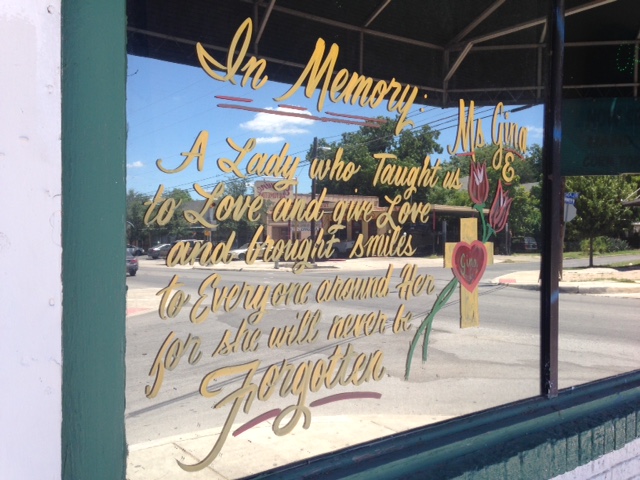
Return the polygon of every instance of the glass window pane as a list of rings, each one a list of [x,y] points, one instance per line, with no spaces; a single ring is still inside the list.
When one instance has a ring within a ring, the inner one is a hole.
[[[640,108],[637,102],[638,55],[637,26],[629,17],[630,12],[638,12],[638,5],[632,2],[616,2],[611,4],[567,18],[565,64],[566,71],[583,72],[579,78],[565,74],[565,98],[563,104],[563,128],[562,171],[565,176],[564,235],[564,270],[561,283],[560,317],[559,386],[565,388],[637,369],[640,364],[638,312],[640,293],[637,283],[640,279],[638,222],[640,213],[638,206],[640,158],[636,140],[640,133]]]
[[[168,472],[173,479],[190,470],[211,469],[232,479],[410,429],[537,395],[539,382],[539,259],[544,30],[545,2],[510,2],[494,12],[470,0],[452,10],[438,2],[393,2],[379,12],[356,6],[277,3],[271,11],[241,2],[217,2],[215,9],[177,7],[171,2],[133,2],[129,5],[128,142],[128,244],[144,248],[135,276],[128,276],[127,391],[128,477],[151,478],[150,471]]]

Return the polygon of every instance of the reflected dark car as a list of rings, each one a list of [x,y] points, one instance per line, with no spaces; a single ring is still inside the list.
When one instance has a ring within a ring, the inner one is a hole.
[[[190,255],[192,250],[197,246],[199,246],[205,242],[203,240],[191,239],[185,239],[181,240],[177,240],[172,242],[169,247],[163,258],[166,258],[169,252],[177,243],[181,243],[187,246],[187,255]],[[200,255],[200,251],[198,251],[198,255],[198,259]]]
[[[512,240],[512,252],[517,253],[530,253],[537,252],[538,248],[536,240],[532,237],[514,237]]]
[[[140,256],[144,254],[144,249],[141,247],[136,246],[132,245],[127,245],[127,250],[131,249],[134,256]]]
[[[130,248],[127,248],[126,255],[126,267],[127,273],[131,276],[135,276],[137,272],[139,267],[139,263],[137,258],[133,254],[134,249]]]
[[[162,258],[166,258],[171,247],[171,244],[161,244],[155,246],[148,249],[147,254],[148,257],[154,259]]]

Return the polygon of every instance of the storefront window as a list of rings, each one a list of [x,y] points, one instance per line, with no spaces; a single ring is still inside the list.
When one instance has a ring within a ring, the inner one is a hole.
[[[127,402],[128,478],[145,479],[155,470],[168,472],[172,479],[211,469],[228,478],[237,478],[385,436],[540,394],[540,277],[542,153],[547,2],[508,2],[503,7],[471,1],[454,9],[434,2],[404,4],[381,2],[380,8],[289,2],[226,2],[215,3],[132,2],[129,6],[128,110],[128,243],[146,253],[136,257],[138,268],[127,280]],[[593,331],[584,327],[585,298],[562,296],[561,323],[568,347],[561,357],[563,387],[591,380],[598,356],[628,341],[622,333],[632,318],[634,300],[622,314],[617,334],[601,344],[604,325],[596,319]],[[612,310],[615,300],[589,296],[590,312]],[[604,376],[633,369],[633,359],[599,371]],[[580,234],[566,227],[567,241]]]

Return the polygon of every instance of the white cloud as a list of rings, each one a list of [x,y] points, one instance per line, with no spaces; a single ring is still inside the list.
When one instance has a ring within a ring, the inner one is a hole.
[[[268,134],[274,136],[309,133],[306,127],[311,125],[314,121],[294,116],[285,116],[260,112],[255,115],[253,119],[247,122],[240,124],[242,128],[253,131]],[[269,107],[267,110],[290,112],[305,115],[311,115],[311,113],[299,110],[288,109],[279,107],[275,109]]]
[[[284,142],[286,138],[279,136],[273,136],[271,137],[260,137],[256,138],[257,145],[258,144],[267,144]]]
[[[132,163],[128,163],[127,166],[129,168],[140,168],[144,167],[144,166],[143,162],[139,161],[136,161]]]
[[[537,138],[542,138],[544,130],[543,128],[534,126],[527,126],[528,134],[530,137]]]

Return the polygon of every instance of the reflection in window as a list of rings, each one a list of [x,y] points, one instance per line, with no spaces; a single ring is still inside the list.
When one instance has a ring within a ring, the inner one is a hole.
[[[256,21],[252,5],[220,1],[219,12],[196,11],[205,28],[186,11],[174,16],[162,3],[150,4],[143,23],[139,7],[130,7],[128,102],[128,198],[129,244],[145,247],[173,243],[166,259],[142,258],[137,276],[128,279],[127,416],[130,478],[145,478],[139,452],[156,451],[154,466],[177,476],[184,470],[213,469],[228,477],[238,477],[388,435],[537,395],[539,378],[539,266],[541,245],[541,194],[544,25],[533,21],[544,16],[545,2],[509,2],[469,31],[473,18],[430,12],[445,27],[425,26],[425,15],[403,15],[399,3],[372,20],[367,32],[337,26],[321,18],[362,26],[372,13],[304,5],[301,16],[276,8],[269,14],[260,5]],[[579,167],[566,173],[565,253],[561,296],[560,387],[567,387],[637,368],[637,299],[582,294],[603,279],[633,286],[636,210],[629,204],[638,185],[636,177],[581,168],[623,163],[632,156],[636,106],[621,96],[600,103],[575,99],[565,105],[565,164]],[[228,51],[245,52],[237,66]],[[620,260],[600,255],[628,251]],[[504,26],[526,24],[527,28],[509,32]],[[384,32],[402,37],[388,42]],[[174,18],[171,29],[160,18]],[[489,63],[498,50],[502,61]]]

